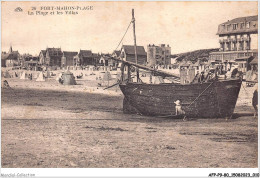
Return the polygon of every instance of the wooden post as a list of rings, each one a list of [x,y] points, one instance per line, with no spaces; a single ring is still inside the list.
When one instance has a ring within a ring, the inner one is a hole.
[[[131,66],[129,65],[127,65],[128,70],[127,75],[128,73],[128,82],[131,82]]]
[[[124,63],[122,63],[121,68],[121,82],[125,81],[124,80],[124,67],[125,67]]]
[[[138,64],[137,49],[136,45],[136,41],[135,26],[135,22],[134,13],[134,9],[132,9],[132,17],[133,29],[134,43],[135,54],[135,58],[136,64]],[[136,66],[137,81],[138,83],[139,79],[139,70]]]
[[[164,49],[164,69],[166,69],[166,56],[165,51],[166,53],[165,46]]]
[[[249,65],[248,61],[249,55],[248,51],[249,49],[247,45],[246,49],[247,51],[247,55],[246,68],[246,73],[248,71]]]

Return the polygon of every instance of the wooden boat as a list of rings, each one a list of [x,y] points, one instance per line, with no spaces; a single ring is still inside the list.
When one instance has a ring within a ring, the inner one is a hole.
[[[225,117],[230,117],[233,113],[237,100],[241,85],[241,79],[235,79],[233,80],[227,80],[183,85],[174,83],[154,84],[133,83],[129,82],[120,84],[119,86],[125,97],[124,100],[124,110],[126,113],[131,111],[138,112],[144,115],[157,116],[170,116],[176,116],[176,106],[175,102],[180,99],[182,107],[185,113],[185,116],[190,117],[208,118]]]
[[[133,41],[135,42],[135,53],[136,63],[113,58],[122,62],[121,71],[121,81],[119,84],[121,90],[124,95],[123,107],[124,113],[139,113],[143,115],[166,117],[184,116],[198,118],[207,118],[228,117],[232,116],[237,100],[242,82],[241,78],[226,80],[218,80],[216,79],[208,82],[184,84],[176,83],[147,84],[138,82],[139,76],[139,69],[147,70],[155,75],[159,75],[163,77],[172,77],[176,81],[180,79],[180,77],[175,75],[149,68],[149,67],[141,65],[137,63],[136,40]],[[136,67],[136,72],[137,82],[132,82],[131,71],[131,67]],[[176,101],[181,102],[180,106],[184,113],[178,114],[177,112]],[[134,11],[132,20],[134,33],[134,38],[135,39],[135,26]],[[128,77],[127,81],[124,78],[124,72],[127,65]]]

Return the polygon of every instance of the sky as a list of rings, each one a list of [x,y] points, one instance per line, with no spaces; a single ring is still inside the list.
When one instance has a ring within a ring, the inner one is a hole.
[[[21,54],[26,53],[37,55],[47,47],[61,47],[63,51],[79,51],[80,49],[89,50],[96,53],[101,52],[105,53],[114,51],[126,30],[132,18],[132,9],[135,10],[137,45],[147,46],[149,44],[169,44],[171,47],[171,53],[174,54],[200,49],[219,48],[217,32],[218,25],[229,20],[239,17],[250,16],[258,14],[257,2],[236,2],[231,2],[2,2],[1,17],[2,32],[1,37],[2,51],[8,51],[11,44],[14,51],[18,50]],[[122,43],[126,45],[133,45],[133,30],[131,25]],[[65,10],[58,10],[57,7],[80,7],[82,10],[72,10],[75,14],[66,14]],[[55,10],[40,10],[47,6],[55,7]],[[24,11],[18,12],[14,10],[19,7]],[[83,8],[88,9],[90,5],[91,10],[83,10]],[[36,11],[40,11],[40,15],[36,15]],[[64,13],[58,15],[56,11]],[[44,16],[42,12],[49,12]],[[33,6],[37,10],[32,10]],[[32,11],[34,15],[29,15]],[[54,15],[49,14],[54,11]]]

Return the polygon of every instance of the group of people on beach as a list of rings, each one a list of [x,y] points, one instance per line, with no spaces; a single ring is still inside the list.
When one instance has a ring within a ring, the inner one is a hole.
[[[193,81],[194,82],[200,83],[207,82],[215,80],[218,80],[219,75],[225,74],[224,75],[224,79],[233,78],[237,78],[242,76],[242,72],[238,71],[238,69],[236,68],[231,71],[231,69],[228,69],[227,72],[224,72],[221,67],[218,66],[214,69],[208,69],[199,73],[199,70],[197,73]]]
[[[209,71],[206,73],[203,71],[201,73],[197,72],[197,73],[193,81],[193,82],[197,83],[201,83],[210,81],[214,79],[217,79],[217,77],[216,73]]]

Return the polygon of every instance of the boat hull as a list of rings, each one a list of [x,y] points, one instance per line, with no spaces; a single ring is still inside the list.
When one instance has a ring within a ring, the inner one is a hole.
[[[176,113],[176,105],[175,103],[178,99],[181,103],[181,107],[187,117],[200,118],[207,118],[228,117],[232,115],[236,104],[241,85],[242,80],[227,80],[223,81],[216,81],[212,83],[203,83],[191,84],[187,85],[175,84],[167,84],[169,83],[161,84],[148,84],[132,83],[120,84],[120,88],[123,93],[125,97],[124,101],[124,108],[127,103],[127,106],[141,114],[151,116],[160,116],[164,117],[171,116],[179,116]]]

